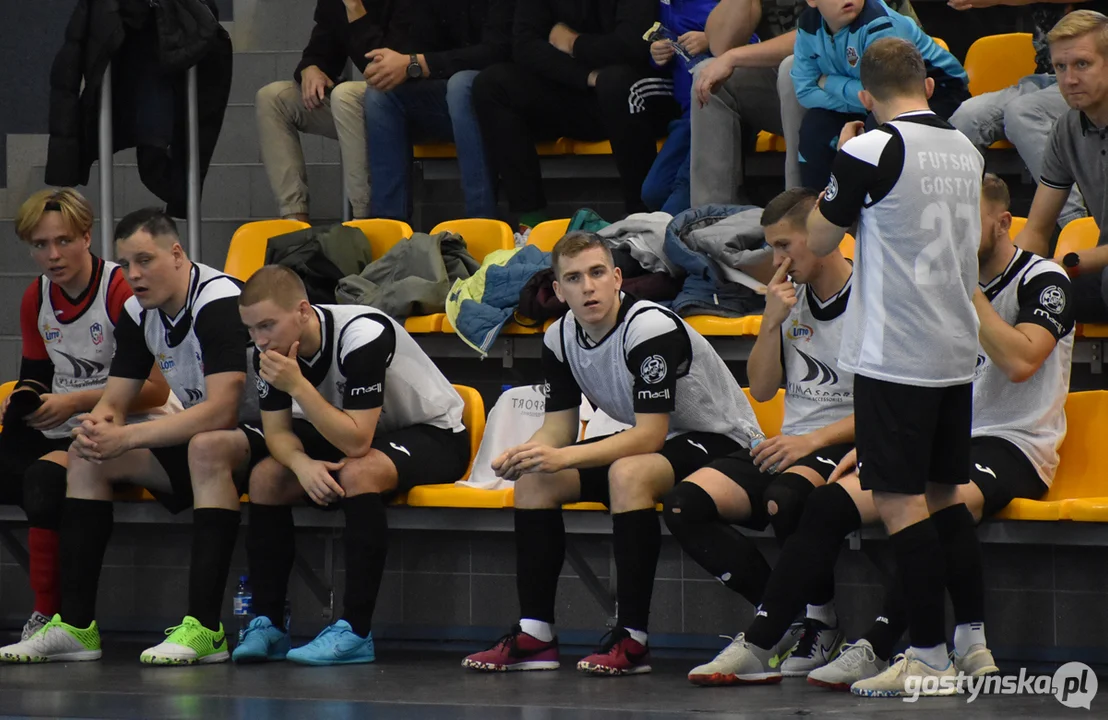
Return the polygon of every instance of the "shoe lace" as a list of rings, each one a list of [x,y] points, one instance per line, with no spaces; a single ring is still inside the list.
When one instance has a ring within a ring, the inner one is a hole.
[[[629,638],[629,633],[623,628],[618,627],[610,630],[601,638],[598,648],[598,654],[605,655],[610,654],[617,645],[624,639]]]
[[[189,618],[178,625],[166,629],[164,633],[167,637],[171,636],[180,630],[190,629],[194,629],[199,623]]]
[[[801,629],[795,645],[789,657],[811,658],[814,652],[815,645],[822,629],[822,623],[806,618],[802,623]]]
[[[840,657],[852,665],[860,665],[863,659],[872,663],[876,663],[877,659],[876,655],[871,645],[861,641],[851,643],[844,643],[841,650]]]
[[[747,644],[745,637],[745,633],[741,632],[734,636],[722,635],[718,636],[731,642],[717,655],[717,659],[726,660],[744,648]]]
[[[511,628],[508,632],[497,639],[492,645],[490,649],[495,649],[503,646],[506,647],[514,647],[517,636],[523,632],[521,626],[517,624]]]

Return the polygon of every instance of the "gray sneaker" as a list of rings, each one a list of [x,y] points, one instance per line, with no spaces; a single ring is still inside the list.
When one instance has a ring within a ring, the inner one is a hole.
[[[787,659],[796,645],[803,631],[804,626],[802,620],[798,620],[793,622],[783,636],[774,646],[769,661],[769,668],[780,669],[781,664]]]
[[[784,677],[806,677],[812,671],[826,665],[837,656],[844,639],[842,633],[837,627],[832,628],[817,620],[805,619],[802,624],[803,629],[795,645],[779,667]]]
[[[773,650],[764,650],[745,641],[745,635],[741,633],[709,663],[699,666],[690,671],[688,678],[693,684],[705,686],[749,684],[765,684],[781,682],[782,677],[780,671],[769,667],[769,661]]]
[[[29,620],[24,625],[21,636],[21,642],[27,641],[50,621],[50,618],[34,610]]]
[[[838,657],[829,663],[810,672],[807,677],[808,684],[840,691],[849,691],[853,683],[876,676],[887,668],[887,663],[876,656],[869,641],[862,639],[854,643],[844,643]]]

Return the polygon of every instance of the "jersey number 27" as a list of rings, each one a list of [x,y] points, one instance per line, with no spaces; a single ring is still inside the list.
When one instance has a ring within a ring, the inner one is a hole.
[[[937,237],[926,245],[917,257],[914,264],[915,282],[919,285],[944,285],[952,282],[952,271],[955,267],[955,259],[949,253],[943,252],[948,248],[953,249],[957,243],[980,239],[970,237],[973,224],[974,207],[970,204],[960,203],[955,206],[955,211],[952,216],[949,202],[933,202],[926,207],[921,215],[920,226],[922,230],[937,232]],[[955,218],[964,224],[963,232],[956,236],[954,232]]]

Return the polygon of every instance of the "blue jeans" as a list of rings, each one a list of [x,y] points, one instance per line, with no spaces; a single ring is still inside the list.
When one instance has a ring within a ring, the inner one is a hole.
[[[642,191],[642,200],[649,210],[654,211],[660,210],[675,216],[691,207],[690,186],[691,118],[687,113],[680,118],[671,122],[668,128],[668,136],[661,150],[658,154],[643,184]]]
[[[476,218],[495,218],[497,208],[495,191],[480,131],[471,102],[471,88],[478,71],[460,71],[446,80],[423,79],[406,82],[385,94],[368,87],[364,99],[368,159],[371,181],[370,216],[408,221],[412,208],[410,182],[413,142],[455,142],[467,215]]]

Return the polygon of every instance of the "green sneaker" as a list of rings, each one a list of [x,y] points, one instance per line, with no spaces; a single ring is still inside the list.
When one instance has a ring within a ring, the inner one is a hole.
[[[188,665],[226,662],[230,657],[222,623],[217,631],[208,630],[194,617],[186,616],[180,625],[170,628],[166,631],[167,639],[158,645],[143,652],[140,658],[142,663],[156,665]]]
[[[94,620],[87,629],[81,629],[62,622],[60,615],[55,614],[51,619],[28,639],[15,644],[0,648],[0,662],[17,663],[31,663],[89,661],[100,659],[102,653],[99,631]]]

